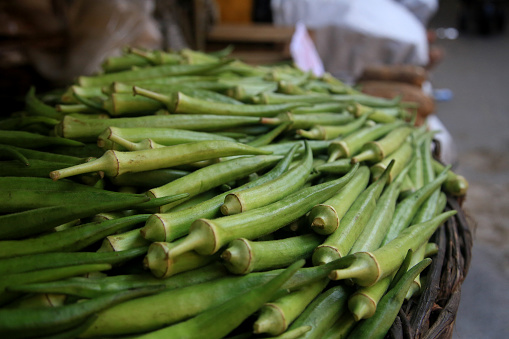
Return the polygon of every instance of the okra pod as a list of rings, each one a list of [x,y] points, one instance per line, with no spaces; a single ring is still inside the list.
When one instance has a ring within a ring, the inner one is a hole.
[[[102,157],[83,164],[57,170],[50,173],[50,177],[54,180],[85,173],[100,171],[111,178],[125,173],[134,172],[140,172],[162,168],[166,168],[225,156],[242,155],[271,154],[270,153],[256,148],[235,142],[216,140],[207,140],[152,149],[138,151],[126,152],[107,150]]]
[[[52,281],[97,271],[109,270],[112,266],[109,264],[85,264],[81,265],[75,265],[44,269],[28,272],[5,274],[0,280],[0,305],[7,301],[18,294],[9,290],[9,287],[24,284],[31,283]]]
[[[348,254],[356,240],[362,232],[374,211],[377,202],[387,182],[386,179],[392,165],[391,163],[386,172],[376,181],[370,184],[355,200],[344,216],[338,228],[326,238],[324,242],[316,248],[312,256],[312,261],[314,265],[320,265],[342,257]]]
[[[387,232],[382,244],[386,244],[397,236],[400,232],[411,224],[412,220],[420,207],[431,194],[439,188],[446,179],[447,175],[445,171],[440,174],[432,181],[422,187],[398,203],[395,210],[392,222]]]
[[[401,126],[405,122],[399,121],[395,122],[386,124],[377,124],[373,126],[362,128],[340,140],[332,142],[328,149],[329,157],[329,162],[333,161],[339,158],[350,158],[358,153],[366,142],[377,140],[396,128]]]
[[[465,177],[461,175],[456,173],[450,169],[447,173],[447,178],[443,185],[443,189],[447,192],[455,196],[464,196],[468,190],[469,184]],[[447,167],[438,161],[439,160],[433,159],[433,167],[436,174],[441,172]]]
[[[154,293],[159,290],[156,288],[145,288],[131,291],[126,291],[100,297],[86,301],[48,309],[6,309],[0,310],[0,333],[11,336],[37,336],[53,334],[68,329],[81,323],[89,316],[101,310],[130,299]]]
[[[376,205],[372,215],[364,228],[362,232],[356,240],[350,251],[350,253],[373,250],[379,247],[383,240],[392,220],[396,206],[402,183],[410,167],[408,165],[398,176],[398,177],[385,188]]]
[[[324,279],[312,283],[298,290],[271,302],[266,303],[260,308],[258,317],[253,326],[253,331],[255,334],[266,333],[273,336],[279,335],[286,331],[290,325],[312,301],[315,297],[323,291],[330,280]]]
[[[224,136],[218,134],[188,130],[183,130],[168,128],[159,128],[155,127],[147,128],[140,127],[136,128],[130,128],[108,127],[98,137],[98,144],[100,148],[109,140],[117,142],[118,138],[121,138],[131,142],[139,142],[149,138],[157,143],[167,146],[197,141],[212,140],[220,140],[235,141],[234,139]]]
[[[222,253],[220,257],[228,270],[235,274],[247,274],[253,272],[286,267],[291,263],[300,259],[307,259],[312,253],[315,247],[321,243],[322,239],[317,235],[310,233],[282,239],[263,241],[251,241],[247,239],[241,238],[233,240]]]
[[[0,144],[10,145],[16,147],[34,149],[40,148],[48,146],[56,146],[60,145],[71,146],[83,146],[83,143],[63,137],[56,137],[48,136],[30,132],[14,130],[12,131],[4,130],[0,135]]]
[[[110,252],[121,252],[131,250],[142,250],[145,254],[148,248],[148,246],[152,243],[147,240],[141,236],[139,228],[118,234],[110,235],[104,238],[100,248],[96,251],[99,253]]]
[[[296,133],[306,138],[311,139],[332,140],[349,134],[361,128],[366,122],[369,117],[370,116],[366,115],[358,118],[350,122],[343,125],[336,126],[332,125],[321,125],[319,124],[315,125],[308,131],[300,129],[297,130]]]
[[[317,233],[323,235],[327,235],[333,233],[339,226],[343,218],[355,200],[368,185],[370,176],[369,169],[365,166],[360,166],[356,173],[348,183],[332,197],[326,201],[313,207],[310,212],[308,218],[312,230]]]
[[[333,280],[351,279],[357,284],[361,286],[370,286],[395,272],[404,260],[409,250],[414,251],[426,242],[440,225],[450,217],[458,213],[454,210],[443,213],[425,222],[413,225],[403,230],[396,238],[377,249],[370,252],[359,252],[351,254],[341,259],[344,260],[344,268],[334,271],[328,276]]]
[[[108,127],[152,127],[181,129],[199,131],[213,131],[242,126],[256,125],[260,122],[260,117],[210,115],[170,114],[172,115],[157,115],[137,117],[127,117],[111,119],[77,119],[70,116],[65,116],[59,124],[55,126],[55,134],[62,137],[73,139],[88,141],[96,141],[98,136]]]
[[[150,270],[153,275],[158,278],[167,278],[181,272],[189,271],[206,265],[217,259],[217,256],[203,256],[193,252],[187,252],[175,257],[169,256],[169,249],[175,246],[175,243],[159,242],[153,242],[149,247],[143,262],[145,268]]]
[[[372,180],[375,180],[379,178],[385,170],[390,162],[394,160],[394,165],[389,175],[388,181],[392,182],[396,177],[406,166],[410,162],[413,157],[415,149],[411,143],[404,143],[403,145],[391,154],[386,157],[381,161],[371,166],[370,168]]]
[[[221,207],[221,211],[223,215],[230,215],[245,212],[263,206],[267,205],[280,199],[294,192],[304,185],[312,169],[313,161],[313,155],[309,145],[305,142],[305,153],[302,160],[294,167],[277,178],[263,184],[254,187],[225,195],[224,203]]]
[[[359,124],[351,125],[355,119],[350,113],[321,113],[299,114],[293,114],[288,112],[278,114],[276,117],[261,117],[261,123],[270,125],[279,124],[285,122],[291,122],[290,128],[299,131],[318,125],[336,126],[340,130],[348,131],[355,128],[354,127]],[[360,123],[361,127],[362,123]]]
[[[347,172],[351,169],[352,165],[350,159],[339,159],[332,162],[327,162],[321,163],[315,166],[314,169],[319,172],[323,173],[332,174],[343,174]]]
[[[311,330],[305,333],[301,338],[322,338],[323,336],[341,315],[348,311],[347,308],[347,299],[351,291],[343,285],[336,285],[327,289],[318,295],[304,310],[288,328],[289,331],[305,325],[311,326]]]
[[[24,284],[10,287],[10,290],[17,292],[32,293],[58,293],[85,298],[95,298],[102,295],[121,291],[153,286],[164,286],[165,291],[167,291],[205,282],[224,277],[229,273],[220,262],[216,261],[208,265],[194,270],[183,272],[168,279],[163,279],[157,278],[148,272],[144,274],[135,274],[113,275],[102,277],[97,277],[92,279],[87,277],[75,277],[44,283],[36,283]]]
[[[360,153],[354,156],[351,160],[353,163],[365,161],[374,162],[380,162],[388,155],[397,150],[412,132],[413,128],[409,126],[401,126],[391,131],[380,140],[368,142],[362,146]]]
[[[188,114],[202,114],[221,115],[244,116],[258,117],[273,116],[304,104],[301,103],[286,103],[271,105],[247,104],[240,105],[227,103],[213,102],[194,97],[189,96],[181,92],[178,92],[167,95],[154,92],[135,86],[134,85],[133,90],[135,95],[139,94],[159,101],[165,104],[169,111],[173,113]]]
[[[54,268],[65,266],[91,264],[99,264],[104,263],[114,265],[144,255],[147,249],[138,248],[121,252],[109,253],[82,252],[68,253],[57,252],[53,253],[44,253],[28,255],[17,257],[0,259],[0,273],[5,274],[20,273],[43,269]]]
[[[245,177],[250,174],[266,168],[281,160],[281,156],[265,155],[259,156],[243,157],[230,160],[207,166],[192,172],[185,176],[175,180],[165,185],[151,189],[145,193],[149,196],[157,198],[172,194],[187,193],[190,197],[195,196],[227,182]],[[177,205],[179,201],[159,207],[158,211],[163,213],[169,211],[172,207]]]
[[[147,201],[149,197],[135,196],[130,199],[103,201],[84,205],[78,204],[71,204],[60,206],[53,206],[45,207],[19,212],[12,213],[0,216],[0,240],[13,239],[20,239],[25,237],[39,234],[61,224],[77,219],[88,217],[100,212],[105,212],[129,208],[143,202]]]
[[[62,231],[46,234],[35,237],[19,240],[8,240],[0,241],[0,258],[8,258],[23,255],[52,252],[73,252],[78,251],[104,238],[104,237],[119,231],[128,229],[138,224],[146,221],[150,214],[137,214],[107,221],[82,224]]]

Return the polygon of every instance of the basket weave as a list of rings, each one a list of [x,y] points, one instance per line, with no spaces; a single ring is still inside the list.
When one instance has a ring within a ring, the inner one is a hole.
[[[439,249],[437,254],[432,257],[433,261],[427,270],[426,279],[420,296],[405,302],[400,310],[398,315],[386,337],[392,339],[450,339],[452,335],[461,295],[461,285],[467,275],[471,260],[471,252],[473,244],[472,230],[462,206],[464,197],[456,197],[448,196],[446,210],[457,210],[457,214],[447,220],[435,233],[430,240],[438,245]],[[439,159],[440,145],[435,139],[435,157]]]

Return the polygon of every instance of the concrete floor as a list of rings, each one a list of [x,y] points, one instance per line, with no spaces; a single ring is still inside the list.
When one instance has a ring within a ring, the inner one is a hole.
[[[476,227],[474,236],[473,257],[469,272],[462,286],[462,294],[453,339],[509,338],[509,178],[509,28],[502,34],[483,36],[470,31],[462,33],[454,40],[439,40],[435,43],[445,50],[445,58],[431,73],[430,79],[434,89],[450,89],[453,95],[451,100],[437,103],[436,114],[453,137],[456,171],[464,175],[470,182],[470,187],[464,206],[465,212],[472,218],[472,225]],[[456,27],[459,10],[458,1],[442,0],[439,11],[430,23],[430,28]]]

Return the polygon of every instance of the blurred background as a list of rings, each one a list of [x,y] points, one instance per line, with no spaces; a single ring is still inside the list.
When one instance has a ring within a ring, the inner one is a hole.
[[[351,85],[362,85],[362,90],[380,96],[402,95],[403,99],[420,102],[420,123],[427,121],[443,131],[439,135],[443,143],[444,159],[469,180],[470,187],[463,206],[474,232],[473,260],[464,285],[453,338],[507,338],[509,334],[509,292],[509,222],[509,132],[509,102],[508,83],[509,37],[506,27],[508,1],[502,0],[254,0],[28,0],[0,0],[0,95],[2,116],[19,108],[29,87],[35,85],[39,93],[71,84],[77,76],[98,72],[104,58],[121,54],[125,46],[179,50],[183,48],[211,51],[234,45],[233,55],[248,63],[259,64],[299,61],[303,55],[319,57],[302,61],[302,67],[318,66]],[[297,36],[295,28],[304,25],[306,34]],[[311,49],[305,43],[311,41]]]

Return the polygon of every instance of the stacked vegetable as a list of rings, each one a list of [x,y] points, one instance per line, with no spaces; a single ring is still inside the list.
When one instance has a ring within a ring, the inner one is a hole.
[[[458,211],[446,209],[446,195],[465,195],[468,182],[432,157],[433,131],[413,125],[412,106],[363,94],[328,74],[318,77],[289,65],[251,66],[229,57],[230,49],[210,54],[188,50],[170,52],[129,49],[121,56],[107,59],[100,74],[79,77],[74,85],[56,92],[37,96],[33,88],[26,95],[26,109],[0,121],[0,192],[2,199],[0,222],[0,335],[11,337],[83,337],[138,336],[146,338],[249,337],[305,338],[384,337],[405,300],[420,294],[420,276],[438,247],[429,241],[437,228]]]

